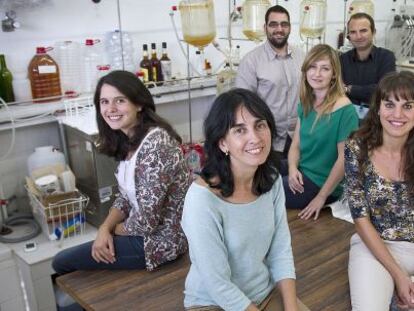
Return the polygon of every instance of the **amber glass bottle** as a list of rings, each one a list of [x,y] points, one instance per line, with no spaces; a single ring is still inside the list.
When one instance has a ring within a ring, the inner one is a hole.
[[[141,73],[142,71],[144,75],[143,78],[143,82],[146,83],[150,81],[152,81],[152,73],[151,62],[149,59],[148,52],[148,48],[147,44],[143,44],[143,57],[140,63],[140,67]]]
[[[46,52],[46,48],[42,47],[38,47],[36,51],[36,55],[32,59],[29,65],[28,71],[29,79],[31,84],[32,94],[33,99],[45,98],[48,97],[61,96],[61,86],[60,82],[59,69],[57,63]],[[42,101],[36,101],[39,102],[45,102],[50,101],[50,99]]]
[[[2,53],[0,56],[0,97],[6,102],[13,102],[15,99],[13,90],[12,83],[13,78],[11,73],[8,69],[6,65],[5,57]]]
[[[163,81],[162,71],[161,64],[160,60],[157,57],[156,49],[156,45],[155,43],[151,43],[151,57],[150,61],[151,61],[152,74],[153,80],[151,81],[158,82]],[[157,83],[157,85],[161,84],[162,83]]]

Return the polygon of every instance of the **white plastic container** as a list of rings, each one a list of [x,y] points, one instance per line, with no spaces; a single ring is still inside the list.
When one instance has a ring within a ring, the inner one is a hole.
[[[101,52],[96,44],[100,42],[98,41],[100,40],[86,39],[84,48],[83,59],[83,77],[82,81],[83,85],[83,91],[87,93],[94,92],[97,82],[99,74],[99,66],[103,65],[103,56]]]
[[[30,81],[27,76],[27,72],[15,72],[17,73],[13,73],[13,79],[12,84],[15,97],[15,101],[24,101],[32,99]]]
[[[135,73],[136,71],[136,65],[134,59],[134,55],[133,40],[128,32],[122,31],[122,44],[121,41],[121,33],[119,30],[115,30],[115,31],[107,33],[105,38],[106,48],[111,68],[111,70],[126,70]]]
[[[41,147],[37,147],[33,153],[28,157],[27,163],[29,175],[30,176],[33,171],[40,168],[51,165],[60,164],[66,165],[64,154],[56,150],[53,146],[43,146]]]
[[[55,47],[53,51],[54,57],[59,66],[60,72],[60,78],[62,90],[63,94],[79,93],[81,90],[81,82],[79,78],[82,73],[81,54],[81,46],[78,42],[70,41],[64,41],[62,42],[56,42]]]
[[[35,184],[39,191],[44,195],[49,195],[60,192],[61,191],[59,182],[57,176],[53,174],[49,174],[36,179]]]

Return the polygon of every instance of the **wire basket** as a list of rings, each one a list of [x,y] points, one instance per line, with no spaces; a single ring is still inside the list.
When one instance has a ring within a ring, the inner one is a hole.
[[[62,240],[67,238],[71,238],[76,236],[83,235],[85,231],[85,209],[89,201],[88,197],[78,191],[53,195],[41,199],[29,190],[28,193],[34,217],[40,225],[44,234],[51,240]]]

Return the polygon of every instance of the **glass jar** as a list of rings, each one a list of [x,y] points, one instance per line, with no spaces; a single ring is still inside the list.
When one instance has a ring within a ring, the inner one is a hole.
[[[214,40],[216,33],[214,7],[213,0],[182,0],[179,4],[184,41],[198,48],[202,48],[210,43]]]
[[[325,0],[302,0],[300,7],[300,35],[309,38],[318,38],[322,36],[324,32],[326,24],[326,18],[327,6]]]
[[[264,28],[265,20],[265,16],[266,12],[271,5],[271,3],[267,0],[245,0],[242,7],[243,9],[243,32],[245,36],[249,39],[253,41],[262,41],[265,36]]]
[[[365,13],[369,15],[374,18],[374,5],[372,1],[368,0],[355,0],[351,2],[348,12],[349,16],[349,17],[356,13]]]

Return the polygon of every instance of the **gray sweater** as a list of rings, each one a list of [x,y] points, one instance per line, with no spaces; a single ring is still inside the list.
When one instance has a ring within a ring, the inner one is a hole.
[[[245,310],[251,302],[258,304],[264,300],[279,280],[288,279],[295,279],[295,275],[290,234],[287,222],[284,192],[280,176],[270,191],[260,196],[253,202],[245,204],[232,204],[221,199],[207,188],[194,183],[190,187],[185,199],[182,226],[189,242],[191,265],[185,284],[185,307],[215,305],[219,306],[225,310]]]

